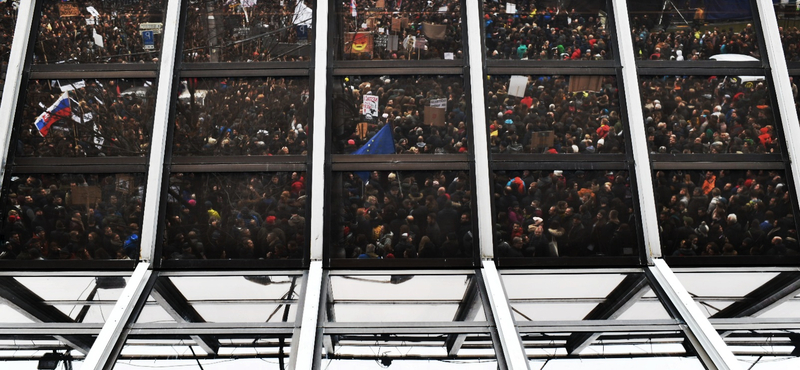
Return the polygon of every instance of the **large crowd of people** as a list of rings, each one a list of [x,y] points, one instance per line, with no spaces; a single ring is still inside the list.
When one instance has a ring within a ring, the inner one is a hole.
[[[0,259],[33,260],[84,260],[139,259],[140,230],[144,189],[142,174],[92,174],[30,175],[12,174],[8,187],[3,190],[3,206],[2,235],[0,239]]]
[[[307,78],[270,78],[246,79],[227,78],[223,79],[191,79],[182,84],[183,90],[179,98],[173,144],[173,154],[180,155],[270,155],[306,154],[308,149],[308,126],[310,114],[309,84]]]
[[[110,80],[87,79],[78,81],[48,80],[32,80],[26,90],[27,95],[16,148],[17,155],[27,157],[81,157],[112,156],[144,156],[148,151],[154,115],[155,91],[150,81],[138,80]],[[53,122],[46,130],[39,129],[36,124],[37,120],[49,107],[63,98],[64,94],[68,96],[63,103],[69,106],[69,110],[50,111]]]
[[[780,35],[786,62],[800,62],[800,30],[795,25],[791,27],[779,27]]]
[[[781,145],[771,108],[768,88],[764,78],[741,76],[665,76],[644,79],[641,86],[642,101],[649,148],[652,153],[687,154],[698,153],[779,153]]]
[[[17,15],[17,11],[13,1],[6,1],[0,4],[0,65],[5,66],[8,62],[10,54]]]
[[[572,7],[564,2],[524,0],[513,3],[484,1],[485,42],[487,59],[546,60],[600,60],[613,59],[611,44],[612,40],[606,24],[605,1],[598,1],[588,7],[580,7],[586,4],[576,4]],[[506,4],[514,5],[513,9],[506,8]]]
[[[570,79],[579,77],[547,76],[529,77],[524,93],[509,94],[509,77],[492,76],[488,83],[487,107],[491,149],[493,153],[549,153],[553,154],[566,153],[625,153],[624,125],[619,112],[619,95],[614,77],[592,76],[596,80],[592,89],[571,91]]]
[[[311,29],[313,11],[303,2],[298,6],[298,0],[270,1],[254,1],[206,0],[189,5],[183,52],[185,62],[241,62],[264,61],[298,61],[307,60],[310,53]]]
[[[74,0],[68,1],[50,0],[43,3],[38,37],[34,46],[34,63],[42,64],[107,63],[154,63],[158,61],[161,47],[161,29],[166,1],[162,0],[149,1],[139,0]],[[144,37],[140,31],[153,30],[152,39]],[[143,27],[143,23],[150,23],[151,28]]]
[[[393,258],[456,258],[471,257],[474,244],[472,228],[473,209],[469,174],[460,171],[410,172],[373,171],[360,173],[347,172],[338,174],[335,181],[341,184],[341,189],[337,184],[334,196],[334,209],[338,211],[333,215],[332,258],[388,259]]]
[[[340,28],[343,32],[340,36],[341,59],[368,60],[413,60],[428,59],[451,60],[463,58],[462,11],[462,0],[358,0],[360,1],[342,1],[338,19],[341,23]]]
[[[334,153],[343,154],[353,153],[363,146],[386,125],[390,125],[394,142],[394,154],[430,154],[465,153],[469,150],[467,104],[463,86],[463,79],[459,76],[401,76],[383,77],[347,77],[341,83],[341,88],[334,97]],[[377,100],[375,109],[364,110],[364,96],[374,96]],[[437,104],[438,108],[431,109],[431,104]],[[439,120],[434,116],[439,113]]]
[[[741,171],[657,171],[655,178],[655,196],[658,209],[662,254],[666,256],[736,256],[740,255],[795,256],[800,254],[796,225],[791,198],[792,191],[788,188],[785,175],[780,171],[757,170]]]
[[[301,259],[308,244],[305,239],[307,198],[305,172],[281,172],[277,173],[201,174],[195,173],[175,173],[171,174],[166,214],[166,229],[162,258],[169,259]]]
[[[496,257],[575,257],[598,256],[628,256],[638,254],[637,227],[629,175],[626,171],[525,171],[494,172],[494,206],[496,213],[494,230],[495,252]]]

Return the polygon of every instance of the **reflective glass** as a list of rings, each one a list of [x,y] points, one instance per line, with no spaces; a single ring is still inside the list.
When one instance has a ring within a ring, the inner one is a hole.
[[[660,60],[681,61],[704,60],[733,61],[758,61],[761,57],[757,35],[758,30],[753,25],[754,12],[749,1],[679,1],[665,2],[628,0],[628,6],[635,58],[642,60]]]
[[[393,258],[455,258],[472,256],[473,244],[471,191],[469,174],[462,171],[426,171],[404,172],[372,171],[336,173],[333,182],[333,209],[339,212],[333,217],[332,258],[355,258],[370,259]]]
[[[788,187],[785,172],[772,170],[657,171],[655,175],[655,195],[659,219],[662,254],[666,256],[745,256],[750,255],[783,256],[799,255],[800,251],[791,197],[793,190]]]
[[[591,256],[629,256],[638,254],[636,230],[637,224],[629,175],[627,171],[525,171],[498,171],[494,173],[494,208],[497,212],[494,228],[495,255],[499,257],[568,257]]]
[[[2,92],[5,80],[5,72],[9,60],[11,49],[14,31],[16,25],[17,11],[14,2],[5,1],[7,2],[0,3],[0,100],[2,97]]]
[[[173,173],[169,180],[170,185],[165,214],[166,236],[162,257],[167,259],[301,259],[308,244],[305,238],[306,222],[306,174],[302,172],[274,172],[267,173]]]
[[[9,185],[3,192],[3,250],[0,258],[24,260],[59,259],[68,260],[139,259],[140,227],[143,217],[142,208],[144,192],[144,174],[22,174],[12,173]]]
[[[780,153],[782,139],[778,135],[771,105],[769,87],[764,76],[680,76],[640,77],[642,81],[641,94],[649,151],[653,153],[681,154],[720,153]]]
[[[289,0],[279,1],[245,1],[212,0],[192,2],[187,8],[187,29],[185,34],[183,51],[185,62],[240,62],[263,61],[296,61],[309,60],[311,48],[310,40],[314,39],[312,30],[313,2]]]
[[[310,119],[309,81],[307,78],[226,78],[222,79],[189,79],[182,81],[177,107],[176,126],[173,142],[173,154],[182,156],[201,155],[210,156],[233,155],[268,155],[307,154],[308,126]]]
[[[488,76],[487,109],[492,153],[512,154],[529,153],[581,153],[585,154],[602,153],[625,153],[625,127],[620,117],[619,94],[615,78],[611,76]]]
[[[155,88],[152,81],[137,79],[83,79],[79,80],[33,80],[27,87],[17,148],[17,156],[28,157],[89,157],[112,156],[143,156],[148,153],[155,108]]]
[[[334,83],[333,134],[334,154],[425,154],[466,153],[469,147],[467,103],[462,76],[357,76],[337,79]]]
[[[463,49],[461,20],[462,14],[462,0],[440,0],[427,2],[419,0],[379,0],[377,1],[338,1],[339,37],[337,59],[350,60],[454,60],[464,58]]]
[[[39,64],[114,63],[156,63],[160,54],[165,0],[106,0],[102,1],[82,0],[73,0],[68,2],[57,0],[45,0],[42,9],[41,21],[38,30],[39,34],[34,45],[34,63]]]
[[[785,57],[787,62],[795,62],[800,61],[800,29],[798,29],[798,20],[800,20],[800,11],[797,2],[781,1],[779,2],[773,2],[775,12],[780,33],[781,40]]]
[[[544,60],[598,60],[613,59],[611,45],[613,41],[608,30],[608,22],[605,0],[531,1],[506,2],[502,3],[483,0],[485,31],[486,59]]]

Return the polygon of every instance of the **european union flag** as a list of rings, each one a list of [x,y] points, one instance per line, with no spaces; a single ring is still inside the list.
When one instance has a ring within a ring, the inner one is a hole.
[[[357,155],[376,154],[395,154],[394,143],[392,132],[391,124],[388,123],[382,128],[360,148],[351,154]],[[369,177],[369,172],[356,172],[355,174],[362,178],[366,182]]]

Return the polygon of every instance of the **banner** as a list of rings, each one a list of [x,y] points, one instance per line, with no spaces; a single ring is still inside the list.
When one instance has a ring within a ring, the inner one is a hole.
[[[436,108],[447,108],[447,98],[439,98],[437,99],[431,99],[430,102],[430,106]]]
[[[374,95],[364,95],[363,97],[362,110],[362,114],[370,118],[374,118],[378,116],[379,108],[379,97]]]
[[[598,91],[602,88],[603,76],[571,76],[570,79],[568,89],[569,92]]]
[[[554,131],[541,131],[537,132],[534,132],[531,139],[531,147],[533,150],[542,149],[546,149],[552,147],[554,143]]]
[[[444,126],[445,122],[446,108],[441,108],[429,106],[424,107],[424,122],[426,125],[439,126]]]
[[[350,46],[345,48],[346,52],[351,54],[355,54],[372,53],[373,49],[373,37],[372,33],[362,32],[349,32],[345,33],[345,37],[346,45]]]
[[[60,17],[75,17],[81,15],[80,9],[77,5],[69,3],[59,3],[58,5],[59,13]]]
[[[508,94],[513,96],[520,97],[524,97],[525,89],[526,91],[528,80],[528,76],[515,75],[511,77],[509,85]]]
[[[445,39],[446,32],[447,28],[445,25],[440,25],[427,23],[423,23],[423,31],[424,35],[431,39],[437,40],[441,40]]]

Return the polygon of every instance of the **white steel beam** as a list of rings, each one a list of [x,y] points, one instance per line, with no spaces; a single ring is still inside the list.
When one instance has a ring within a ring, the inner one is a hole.
[[[800,146],[794,147],[791,141],[800,140],[800,126],[798,122],[798,117],[784,53],[780,36],[780,32],[772,1],[758,0],[757,5],[767,52],[773,83],[777,100],[779,114],[785,138],[781,149],[786,151],[789,156],[796,197],[800,200]]]
[[[472,136],[475,165],[475,191],[478,214],[489,217],[478,217],[477,223],[478,227],[478,239],[480,247],[481,258],[493,258],[494,254],[491,209],[491,202],[492,196],[491,192],[489,166],[489,156],[485,107],[483,59],[482,37],[481,33],[482,11],[480,6],[483,2],[477,1],[467,1],[466,3],[469,76],[471,95]]]
[[[303,296],[303,302],[300,313],[301,317],[295,322],[299,322],[299,332],[295,329],[295,336],[291,342],[291,346],[289,364],[289,369],[313,369],[316,361],[315,354],[318,353],[317,348],[317,333],[320,325],[319,320],[322,286],[323,287],[323,277],[322,262],[319,260],[313,260],[310,264],[305,285],[305,293]]]
[[[658,215],[656,209],[650,162],[639,88],[631,31],[626,0],[614,0],[613,4],[618,46],[619,51],[625,97],[625,107],[621,107],[627,111],[630,139],[632,144],[634,167],[639,199],[639,208],[648,264],[652,264],[654,258],[661,257],[658,220]]]
[[[520,337],[515,325],[514,319],[500,275],[492,260],[488,259],[482,259],[482,265],[481,274],[488,298],[492,314],[501,344],[500,345],[503,358],[498,357],[498,361],[504,362],[507,369],[513,370],[526,369],[530,369],[529,362]]]
[[[3,88],[2,101],[0,105],[0,182],[4,178],[5,172],[8,166],[7,159],[12,134],[19,94],[23,77],[24,64],[27,53],[35,5],[35,1],[20,1],[17,13],[17,20],[13,36],[10,55],[5,78],[5,83]]]
[[[159,223],[159,209],[163,177],[163,166],[167,143],[167,134],[170,122],[169,117],[170,108],[173,95],[173,74],[176,57],[177,40],[181,0],[169,0],[167,5],[162,36],[162,47],[159,71],[153,129],[148,168],[142,227],[140,258],[144,261],[152,261],[156,259],[155,252],[156,237]]]
[[[648,266],[648,270],[654,279],[654,283],[660,287],[677,311],[686,326],[685,332],[698,354],[699,358],[707,368],[724,370],[733,369],[740,369],[740,365],[730,349],[726,345],[721,337],[677,278],[663,259],[653,259],[653,266]]]
[[[325,163],[327,121],[326,106],[328,101],[327,86],[327,73],[328,45],[332,37],[326,37],[329,31],[328,21],[330,1],[317,1],[314,13],[314,47],[312,76],[314,85],[312,96],[313,100],[312,139],[311,178],[311,209],[310,238],[310,257],[312,261],[322,259],[323,253],[324,209],[326,189]]]
[[[100,332],[93,345],[83,362],[82,369],[87,370],[103,370],[113,368],[113,360],[111,356],[115,354],[115,349],[122,345],[122,333],[130,320],[137,302],[141,299],[142,294],[146,294],[145,289],[152,274],[149,263],[143,262],[137,266]]]

